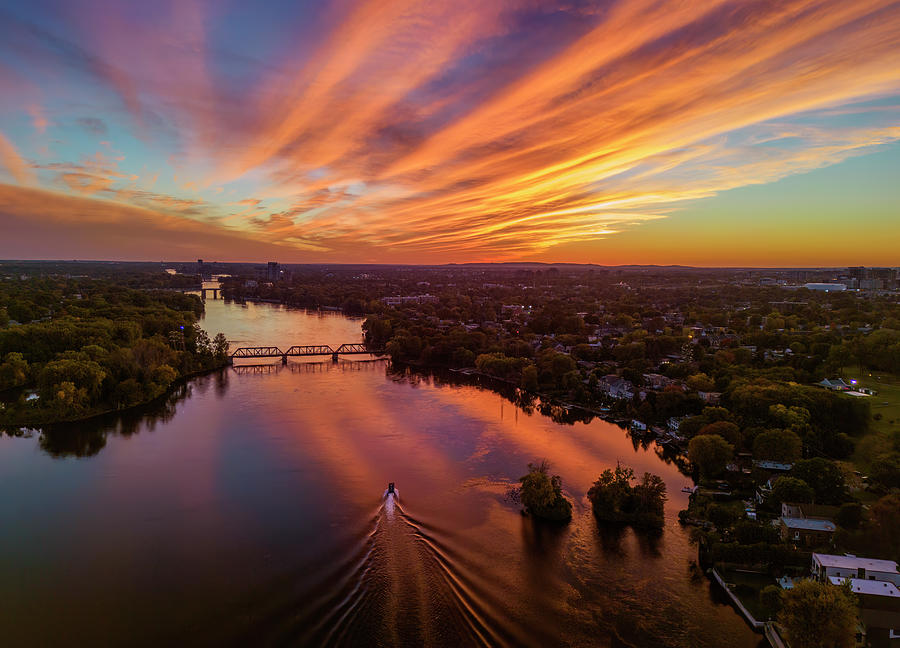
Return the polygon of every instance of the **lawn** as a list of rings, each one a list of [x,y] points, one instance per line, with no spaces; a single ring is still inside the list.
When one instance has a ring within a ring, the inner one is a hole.
[[[845,368],[843,372],[846,381],[856,380],[856,386],[870,388],[877,392],[876,396],[867,397],[871,407],[872,419],[870,432],[857,441],[855,452],[850,459],[856,470],[866,473],[869,469],[873,460],[880,454],[891,451],[892,445],[891,432],[900,432],[900,377],[884,372],[861,370],[854,366]]]

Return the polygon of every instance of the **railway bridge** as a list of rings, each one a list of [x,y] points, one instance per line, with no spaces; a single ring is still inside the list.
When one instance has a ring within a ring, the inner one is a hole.
[[[335,362],[341,355],[380,355],[384,353],[384,349],[368,349],[364,343],[343,344],[336,348],[326,345],[296,345],[284,350],[274,346],[242,347],[235,350],[229,357],[229,363],[233,364],[235,360],[251,360],[270,361],[274,358],[281,358],[283,364],[287,364],[288,357],[300,357],[331,356]]]

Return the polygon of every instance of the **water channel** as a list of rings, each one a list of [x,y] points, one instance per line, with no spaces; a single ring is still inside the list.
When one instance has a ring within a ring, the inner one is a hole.
[[[636,446],[619,426],[600,420],[562,424],[485,389],[440,378],[391,371],[387,361],[323,360],[233,368],[194,380],[160,406],[44,434],[0,438],[0,634],[3,645],[137,645],[214,644],[462,646],[476,645],[754,648],[764,645],[705,578],[693,577],[689,565],[697,551],[677,521],[687,479],[651,447]],[[236,346],[350,343],[361,340],[360,321],[334,314],[209,300],[202,325],[211,336],[220,331]],[[665,529],[660,536],[598,526],[591,514],[585,493],[600,473],[618,462],[663,476],[669,489]],[[529,462],[547,458],[576,507],[574,521],[563,528],[532,523],[507,494]],[[398,501],[382,499],[389,480],[397,483]]]

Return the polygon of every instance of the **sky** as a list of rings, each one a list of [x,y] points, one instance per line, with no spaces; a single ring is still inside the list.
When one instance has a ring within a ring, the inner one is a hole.
[[[348,263],[555,262],[729,266],[900,265],[900,2],[883,0],[612,0],[596,1],[389,0],[168,2],[0,0],[0,258],[263,261]]]

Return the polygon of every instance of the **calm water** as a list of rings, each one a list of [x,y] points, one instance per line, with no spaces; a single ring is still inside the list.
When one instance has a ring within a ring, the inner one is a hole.
[[[164,405],[143,413],[28,438],[0,437],[0,636],[3,645],[170,645],[174,643],[341,645],[725,646],[755,648],[762,643],[704,579],[691,579],[688,564],[696,555],[676,517],[687,501],[680,491],[687,479],[650,449],[636,448],[619,427],[600,421],[563,426],[538,413],[528,414],[500,396],[478,388],[389,373],[386,361],[332,361],[227,370],[195,381]],[[211,335],[223,330],[234,344],[338,344],[360,340],[360,321],[268,306],[237,306],[208,300],[204,326]],[[667,525],[661,537],[598,528],[584,494],[603,469],[618,461],[662,475],[668,484]],[[532,524],[505,495],[528,462],[547,457],[576,505],[574,522],[563,529]],[[396,482],[400,500],[382,498],[388,481]]]

